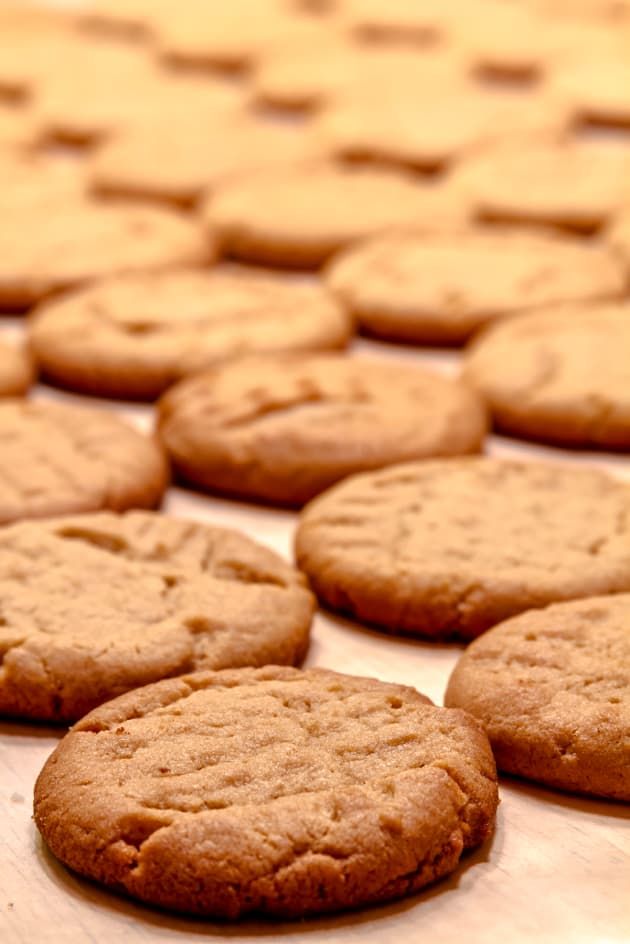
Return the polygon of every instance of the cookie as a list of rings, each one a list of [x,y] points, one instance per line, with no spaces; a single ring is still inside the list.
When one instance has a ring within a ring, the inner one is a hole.
[[[473,211],[479,219],[490,222],[547,226],[582,233],[591,233],[599,229],[612,218],[622,204],[630,161],[621,151],[600,144],[559,142],[520,142],[492,149],[472,159],[462,168],[461,173],[454,184],[472,205]]]
[[[5,226],[4,218],[15,213],[23,213],[25,218],[16,220],[11,238],[14,244],[30,235],[27,230],[41,226],[44,220],[37,219],[54,213],[62,212],[69,203],[73,205],[85,195],[85,181],[82,168],[76,162],[53,158],[31,150],[13,148],[0,151],[0,175],[3,185],[0,189],[0,238]]]
[[[3,156],[9,151],[25,149],[36,142],[36,130],[29,110],[21,107],[6,105],[0,102],[0,151]]]
[[[326,275],[327,284],[369,334],[388,339],[416,343],[459,344],[488,323],[509,314],[562,302],[584,302],[600,298],[618,298],[625,293],[626,279],[622,267],[611,251],[575,240],[554,238],[544,235],[510,233],[501,235],[472,229],[455,237],[430,237],[412,232],[381,236],[350,247],[332,261]]]
[[[350,340],[354,323],[325,288],[294,277],[282,277],[260,270],[226,266],[209,270],[179,270],[106,279],[84,289],[45,303],[35,310],[29,324],[30,345],[44,373],[49,381],[90,394],[136,399],[153,398],[178,379],[232,357],[252,352],[343,348]]]
[[[91,0],[89,6],[81,7],[75,13],[76,22],[81,29],[94,35],[116,36],[135,41],[143,41],[153,38],[159,26],[166,18],[171,19],[177,14],[178,9],[172,0]]]
[[[177,471],[187,480],[206,488],[286,505],[300,505],[348,474],[410,459],[476,452],[481,448],[486,430],[486,417],[481,403],[466,386],[419,367],[365,358],[352,358],[336,355],[304,354],[238,360],[186,380],[168,392],[159,404],[159,430]]]
[[[159,503],[167,484],[168,474],[163,452],[154,439],[143,436],[110,412],[57,403],[8,400],[0,402],[0,525],[24,518],[35,518],[108,509],[118,511],[134,507],[151,508]]]
[[[469,1],[460,5],[460,14],[452,30],[454,40],[460,53],[473,73],[487,79],[527,83],[533,83],[544,77],[550,62],[552,52],[549,25],[545,17],[538,15],[531,5],[506,3],[501,0],[484,0],[480,3]]]
[[[64,61],[63,54],[79,43],[79,37],[74,34],[71,18],[62,11],[19,2],[0,4],[0,34],[2,38],[2,55],[0,59],[0,97],[23,101],[33,97],[59,64]]]
[[[499,769],[565,790],[630,801],[630,633],[630,594],[618,594],[553,605],[540,611],[527,612],[494,628],[465,651],[451,676],[445,698],[445,704],[466,709],[484,723]]]
[[[315,126],[325,146],[333,155],[347,160],[376,162],[401,166],[425,172],[442,172],[472,151],[493,141],[528,134],[558,133],[566,123],[564,112],[547,99],[514,100],[474,89],[448,78],[448,70],[440,64],[427,67],[422,83],[401,89],[384,87],[373,93],[342,96],[325,110]]]
[[[0,309],[25,309],[51,294],[100,278],[130,272],[161,269],[178,265],[201,265],[214,257],[213,241],[192,221],[170,210],[121,204],[110,206],[86,200],[70,199],[63,206],[58,202],[48,208],[46,193],[5,213],[0,220]]]
[[[630,128],[630,58],[621,56],[615,60],[598,58],[575,64],[564,69],[559,69],[549,86],[556,96],[565,100],[575,122],[581,124],[624,129]]]
[[[306,652],[313,606],[304,578],[271,551],[235,531],[147,512],[131,512],[124,515],[105,513],[22,523],[0,529],[0,592],[3,600],[0,646],[5,655],[0,680],[0,715],[50,721],[74,721],[105,701],[139,686],[190,671],[300,662]]]
[[[361,39],[379,42],[402,42],[420,46],[442,44],[450,37],[454,24],[464,8],[461,0],[443,0],[438,5],[430,0],[388,0],[387,4],[379,0],[344,0],[341,4],[341,14],[345,27]]]
[[[555,601],[630,590],[630,489],[601,472],[549,464],[519,464],[487,458],[460,458],[411,463],[352,477],[312,502],[302,514],[296,537],[296,556],[321,600],[329,606],[391,631],[429,638],[474,638],[495,624],[526,609],[538,608]]]
[[[195,674],[151,685],[111,701],[83,718],[60,743],[36,781],[34,810],[37,826],[52,852],[73,870],[149,903],[179,911],[233,919],[252,912],[288,918],[335,911],[403,897],[455,870],[463,853],[483,843],[493,832],[497,801],[496,771],[489,744],[478,722],[464,712],[436,707],[412,688],[318,669],[271,667]]]
[[[212,121],[199,122],[198,116],[173,117],[167,114],[149,122],[139,122],[121,132],[97,152],[88,169],[88,176],[92,189],[101,196],[144,198],[184,207],[194,207],[211,188],[235,174],[307,158],[315,154],[316,144],[303,129],[241,116],[236,118],[230,113],[219,112]]]
[[[481,336],[467,354],[464,374],[486,399],[498,428],[512,434],[567,445],[630,449],[630,306],[621,303],[617,305],[569,306],[519,316],[495,327]]]
[[[296,268],[318,268],[335,252],[357,239],[395,228],[415,225],[428,232],[452,231],[464,226],[465,208],[448,191],[436,185],[418,183],[414,178],[384,170],[347,167],[316,163],[243,175],[218,187],[205,206],[204,217],[212,234],[216,235],[225,253],[234,257],[256,262]]]
[[[31,358],[25,349],[18,345],[0,342],[0,397],[20,395],[26,392],[33,381],[34,371]]]

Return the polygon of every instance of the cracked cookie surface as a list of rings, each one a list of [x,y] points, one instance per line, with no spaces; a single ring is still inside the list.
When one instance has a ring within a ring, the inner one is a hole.
[[[472,346],[465,364],[465,376],[485,396],[498,428],[513,434],[562,444],[630,449],[630,306],[619,303],[576,308],[570,306],[519,316],[494,327]]]
[[[253,497],[285,505],[300,505],[348,474],[426,456],[464,454],[480,450],[486,430],[486,417],[480,400],[468,386],[420,367],[389,363],[364,357],[350,358],[338,355],[301,354],[242,359],[191,378],[169,391],[160,403],[159,431],[181,476],[206,488]]]
[[[630,590],[630,488],[601,472],[549,464],[522,464],[487,458],[458,458],[406,464],[350,478],[315,500],[303,511],[296,537],[296,558],[321,600],[336,609],[386,629],[429,638],[474,638],[491,626],[522,611],[565,599]]]
[[[17,524],[0,532],[0,714],[43,720],[74,720],[101,703],[131,689],[170,676],[201,669],[299,662],[306,653],[313,603],[303,576],[271,551],[235,531],[145,512],[133,512],[123,515],[104,513]]]
[[[0,525],[24,518],[42,518],[63,514],[96,511],[103,509],[122,511],[132,507],[152,507],[159,504],[168,481],[168,472],[164,453],[156,441],[138,432],[115,415],[106,411],[58,403],[9,399],[0,402]]]
[[[155,397],[177,379],[238,355],[278,350],[343,348],[352,335],[352,320],[324,287],[295,278],[273,276],[254,269],[233,266],[208,271],[178,270],[150,275],[138,275],[109,279],[41,306],[30,321],[30,343],[46,375],[53,381],[88,393],[143,398]]]
[[[138,689],[90,713],[63,740],[40,774],[35,791],[35,821],[57,857],[76,871],[152,903],[179,910],[233,918],[252,911],[288,917],[330,911],[401,897],[455,870],[463,851],[481,844],[492,832],[497,803],[496,772],[489,745],[480,725],[466,713],[437,707],[413,689],[319,669],[306,671],[270,666],[261,669],[200,673]]]
[[[539,611],[525,613],[492,629],[464,652],[451,676],[445,699],[446,705],[463,708],[477,717],[486,727],[500,769],[563,789],[630,801],[630,593],[556,604]]]

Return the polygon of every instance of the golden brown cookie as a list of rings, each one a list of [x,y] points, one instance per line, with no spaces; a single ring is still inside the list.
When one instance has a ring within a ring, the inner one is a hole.
[[[77,162],[54,158],[31,150],[12,148],[0,151],[0,177],[2,184],[0,191],[0,237],[7,226],[7,239],[12,239],[13,243],[27,242],[31,229],[39,228],[47,217],[54,213],[63,212],[67,205],[73,205],[84,196],[85,184],[83,169]],[[8,232],[9,227],[8,218],[17,213],[24,213],[24,218],[15,218],[12,234]]]
[[[556,96],[565,100],[573,118],[576,123],[623,129],[630,127],[630,31],[628,41],[628,54],[614,59],[594,58],[559,69],[550,86]]]
[[[62,11],[38,5],[19,2],[4,2],[0,7],[0,34],[2,38],[2,54],[0,58],[0,97],[21,100],[31,98],[35,92],[40,90],[44,82],[66,58],[70,49],[75,49],[82,39],[73,31],[72,19]]]
[[[460,0],[441,0],[440,4],[427,0],[389,0],[385,3],[381,0],[341,0],[340,12],[346,28],[363,40],[382,42],[397,42],[409,43],[422,47],[426,45],[442,44],[451,36],[454,24],[466,5]]]
[[[97,152],[88,169],[88,177],[93,190],[101,195],[151,199],[184,207],[194,206],[210,189],[238,173],[312,157],[320,146],[301,128],[218,111],[213,119],[200,122],[197,115],[172,116],[167,113],[151,121],[138,122],[124,130]]]
[[[227,254],[250,261],[299,268],[315,268],[321,265],[335,252],[357,239],[395,228],[414,225],[427,232],[453,231],[465,225],[466,211],[462,203],[454,198],[451,192],[432,184],[420,183],[412,177],[378,169],[355,168],[316,163],[276,169],[244,175],[222,185],[209,200],[204,211],[205,220]]]
[[[446,705],[466,709],[482,722],[490,738],[499,769],[562,789],[630,801],[630,632],[630,594],[619,594],[574,601],[523,614],[494,628],[466,649],[451,676],[445,698]]]
[[[238,532],[147,512],[131,512],[124,515],[105,513],[22,523],[0,529],[0,593],[2,600],[0,647],[4,655],[0,678],[0,715],[56,721],[74,721],[98,705],[133,688],[190,671],[300,662],[306,652],[313,606],[304,578],[274,553]]]
[[[455,870],[462,854],[484,842],[493,831],[497,801],[496,772],[488,741],[479,724],[464,712],[436,707],[412,688],[315,669],[269,668],[200,673],[151,685],[121,697],[91,712],[63,739],[41,772],[35,788],[35,821],[54,855],[75,871],[152,904],[180,911],[234,919],[251,912],[286,917],[336,911],[405,896]]]
[[[567,445],[630,448],[630,304],[570,306],[518,316],[484,333],[470,349],[465,364],[465,376],[485,397],[498,427],[508,433]]]
[[[15,344],[0,342],[0,396],[14,396],[23,394],[29,389],[34,377],[34,370],[31,358],[23,346]]]
[[[141,435],[111,412],[65,404],[8,399],[0,403],[0,525],[24,518],[36,518],[106,509],[121,511],[134,507],[150,508],[159,504],[167,484],[168,472],[163,452],[155,440]]]
[[[301,354],[237,360],[182,382],[166,394],[159,406],[159,430],[177,471],[186,479],[207,488],[287,505],[300,505],[340,479],[352,473],[410,459],[476,452],[481,448],[486,430],[486,417],[480,401],[466,386],[420,367],[359,357],[317,354]]]
[[[488,150],[463,166],[458,179],[460,190],[470,202],[477,217],[490,222],[546,226],[584,233],[596,231],[612,218],[621,205],[627,183],[630,160],[622,150],[601,144],[560,142],[520,142]]]
[[[47,196],[44,192],[11,208],[0,217],[0,309],[27,308],[49,295],[103,277],[139,271],[157,270],[179,265],[199,265],[212,259],[215,253],[212,241],[195,222],[170,210],[123,204],[114,206],[71,197],[64,204],[56,197],[53,205],[47,207]]]
[[[600,298],[615,298],[624,295],[627,280],[622,267],[611,251],[575,240],[554,238],[546,235],[507,233],[471,229],[457,236],[428,236],[411,232],[380,236],[350,247],[332,261],[325,277],[328,285],[368,333],[389,339],[423,343],[459,344],[485,324],[509,314],[562,302],[584,302]]]
[[[531,83],[541,78],[552,60],[552,46],[548,21],[528,4],[507,3],[502,0],[465,0],[460,6],[460,10],[451,32],[460,53],[472,71],[483,78]]]
[[[206,271],[176,269],[169,272],[133,275],[103,280],[81,290],[50,301],[36,309],[28,325],[31,347],[46,377],[57,384],[91,394],[135,398],[154,398],[178,379],[240,354],[285,350],[325,350],[345,347],[352,335],[353,321],[324,287],[290,276],[278,276],[261,270],[227,266]]]
[[[296,557],[323,603],[390,631],[431,638],[474,638],[495,624],[526,609],[537,608],[555,601],[630,590],[630,488],[597,471],[541,463],[521,464],[486,458],[460,458],[406,464],[349,478],[305,507],[296,536]]]

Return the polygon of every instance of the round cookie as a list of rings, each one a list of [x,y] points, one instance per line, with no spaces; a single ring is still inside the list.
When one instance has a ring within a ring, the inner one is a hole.
[[[455,870],[462,854],[484,842],[492,834],[498,799],[494,759],[480,724],[464,712],[436,707],[412,688],[323,670],[270,667],[197,674],[149,685],[107,703],[83,718],[62,740],[35,783],[35,823],[54,854],[73,870],[151,904],[180,911],[232,919],[254,912],[286,918],[335,911],[403,897]]]
[[[214,246],[197,225],[182,215],[163,209],[129,205],[110,206],[71,198],[64,206],[57,202],[47,216],[44,197],[9,211],[0,220],[0,308],[27,308],[50,294],[96,279],[127,272],[166,268],[170,266],[203,264],[214,256]]]
[[[8,343],[0,342],[0,396],[17,396],[23,394],[27,391],[34,379],[34,370],[32,360],[24,347]]]
[[[246,268],[227,267],[210,270],[174,270],[154,275],[135,275],[104,280],[74,293],[44,303],[32,316],[29,327],[30,344],[46,377],[56,383],[91,394],[153,399],[177,379],[237,355],[263,351],[342,348],[350,341],[353,322],[327,290],[316,283]]]
[[[621,266],[610,251],[575,240],[557,239],[544,235],[507,233],[500,234],[472,231],[455,236],[432,237],[412,232],[383,235],[349,248],[331,262],[326,278],[327,283],[366,332],[383,338],[410,342],[456,344],[464,341],[479,328],[502,316],[561,302],[581,302],[593,299],[622,297],[627,280]]]
[[[498,622],[520,612],[566,599],[630,590],[630,488],[597,471],[542,463],[522,464],[487,458],[461,458],[405,464],[350,478],[312,502],[302,513],[296,537],[296,559],[323,603],[387,630],[434,639],[474,638]]]
[[[630,594],[618,594],[553,605],[543,610],[525,613],[495,627],[464,652],[451,676],[444,703],[466,709],[484,724],[500,769],[561,789],[630,801],[630,632]]]
[[[235,361],[182,382],[166,394],[159,404],[159,430],[177,471],[187,480],[206,488],[286,505],[300,505],[348,474],[410,459],[475,452],[481,448],[486,430],[486,417],[481,402],[465,385],[416,366],[335,355],[308,354],[291,356],[272,356]]]
[[[241,176],[219,187],[206,205],[204,215],[211,232],[217,237],[225,253],[241,259],[289,267],[316,268],[337,251],[353,241],[390,229],[414,225],[429,232],[451,231],[463,227],[467,213],[450,192],[435,185],[418,183],[414,178],[386,170],[345,167],[328,164],[312,164],[273,169]]]
[[[485,397],[498,428],[514,435],[567,445],[630,449],[630,305],[620,303],[616,305],[571,306],[520,315],[494,327],[480,337],[469,350],[465,363],[465,376]]]
[[[0,402],[0,525],[24,518],[35,518],[108,509],[120,511],[133,507],[153,507],[160,502],[169,478],[164,453],[155,440],[140,434],[112,413],[101,409],[91,409],[65,404],[8,399]]]
[[[622,202],[630,164],[622,149],[595,143],[569,143],[565,141],[525,141],[521,140],[488,150],[464,164],[453,184],[472,208],[476,217],[487,222],[547,226],[582,233],[593,233],[615,216]]]
[[[313,606],[304,578],[273,552],[237,532],[148,512],[131,512],[124,515],[105,513],[22,523],[0,529],[0,595],[2,599],[0,646],[4,656],[0,677],[0,715],[40,720],[73,721],[103,702],[134,688],[190,671],[300,662],[306,652]]]

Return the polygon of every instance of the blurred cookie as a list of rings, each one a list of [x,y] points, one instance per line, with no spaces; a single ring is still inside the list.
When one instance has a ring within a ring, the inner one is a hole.
[[[357,239],[395,228],[414,225],[427,232],[450,232],[465,225],[466,212],[464,206],[448,191],[434,185],[419,183],[412,177],[377,169],[353,168],[324,164],[306,164],[244,175],[217,188],[205,207],[205,220],[227,254],[250,261],[300,268],[317,268],[335,252]]]
[[[303,577],[271,551],[235,531],[146,512],[133,512],[123,515],[105,513],[22,523],[0,529],[0,592],[3,600],[0,645],[5,655],[0,680],[0,714],[37,720],[73,721],[106,700],[143,685],[189,671],[300,662],[306,651],[313,605]]]
[[[75,198],[54,202],[54,212],[45,213],[47,196],[46,192],[5,212],[0,219],[0,309],[27,308],[49,295],[103,277],[137,271],[162,269],[178,265],[199,265],[212,259],[215,253],[212,243],[195,222],[170,210],[122,204],[112,206]]]
[[[575,240],[553,238],[545,235],[471,231],[452,237],[433,237],[411,232],[380,236],[350,247],[332,261],[326,275],[328,285],[368,333],[388,339],[420,343],[460,343],[485,324],[509,314],[561,302],[583,302],[599,298],[622,297],[627,280],[621,266],[610,251]]]
[[[34,518],[107,509],[119,511],[134,507],[150,508],[159,504],[167,484],[168,472],[163,452],[155,440],[142,435],[109,411],[49,402],[0,400],[0,525],[24,518]]]
[[[478,723],[464,712],[435,707],[414,689],[319,669],[306,671],[272,666],[192,675],[157,683],[111,701],[82,719],[61,742],[39,776],[35,789],[35,822],[54,854],[77,872],[163,908],[233,919],[251,912],[286,917],[333,911],[403,897],[455,870],[464,851],[480,845],[491,835],[498,801],[494,760],[486,737]]]
[[[488,222],[547,226],[585,233],[596,231],[612,218],[622,204],[630,162],[623,151],[603,144],[556,142],[521,142],[489,150],[468,161],[458,174],[460,190],[470,202],[477,217]]]
[[[38,5],[19,2],[5,2],[0,7],[0,34],[2,38],[2,54],[0,58],[0,97],[18,100],[30,99],[64,59],[63,53],[77,46],[82,39],[74,32],[72,19],[64,11]]]
[[[515,317],[483,334],[470,349],[465,362],[465,375],[487,400],[497,426],[508,433],[567,445],[630,448],[630,304],[602,305],[583,307],[570,306]]]
[[[93,190],[101,195],[151,199],[185,207],[194,206],[211,188],[239,173],[312,157],[316,149],[315,141],[301,128],[218,112],[214,119],[200,122],[198,116],[188,117],[163,115],[155,120],[136,123],[116,136],[97,152],[89,167],[88,177]]]
[[[34,371],[31,358],[23,346],[15,344],[0,342],[0,396],[14,396],[23,394],[29,389],[34,377]]]
[[[323,603],[390,631],[430,638],[474,638],[500,621],[525,610],[544,606],[551,602],[630,589],[630,488],[598,471],[538,463],[518,464],[487,458],[462,458],[405,464],[350,478],[315,500],[303,511],[296,536],[296,558]]]
[[[240,354],[265,351],[342,348],[349,342],[354,324],[324,287],[300,279],[237,266],[208,270],[174,270],[160,273],[133,275],[104,280],[82,290],[47,302],[35,311],[28,327],[31,347],[46,377],[54,382],[90,394],[131,398],[154,398],[179,378]]]
[[[207,488],[287,505],[300,505],[348,474],[409,459],[476,452],[482,447],[487,421],[480,402],[468,387],[420,367],[375,360],[331,355],[291,355],[235,361],[181,383],[165,396],[159,406],[159,430],[176,468],[184,478]]]
[[[630,594],[618,594],[559,604],[521,615],[494,628],[466,649],[451,676],[445,698],[446,705],[465,709],[482,721],[490,739],[499,769],[566,790],[630,801],[630,745],[627,738],[630,727]]]
[[[342,0],[340,7],[340,15],[346,28],[363,40],[382,42],[395,42],[412,43],[420,47],[445,42],[451,34],[454,22],[465,7],[461,0],[442,0],[439,4],[426,0],[388,0],[387,4],[379,0]]]
[[[574,120],[578,123],[614,128],[630,128],[630,56],[615,59],[593,58],[559,70],[550,84],[555,96],[564,100]],[[630,43],[630,23],[628,37]]]

